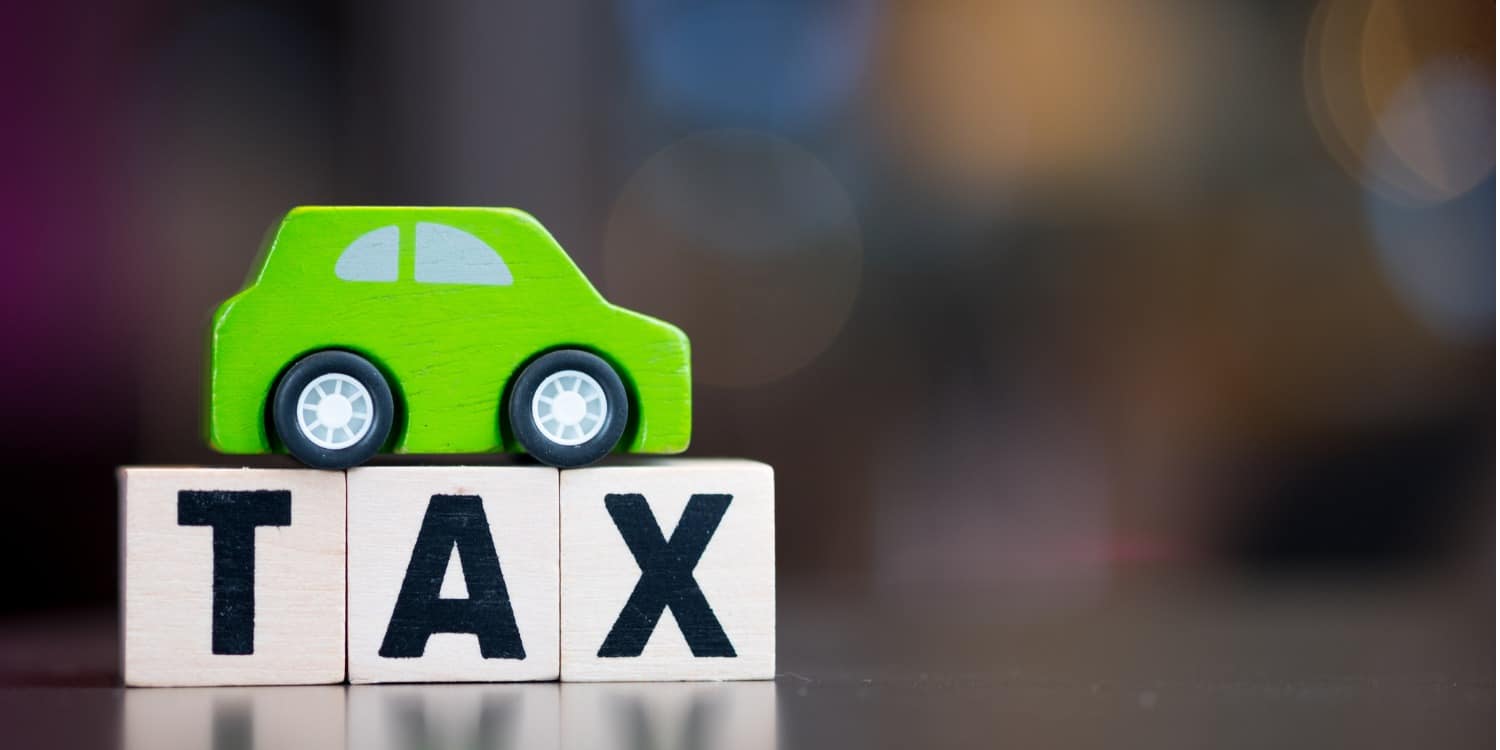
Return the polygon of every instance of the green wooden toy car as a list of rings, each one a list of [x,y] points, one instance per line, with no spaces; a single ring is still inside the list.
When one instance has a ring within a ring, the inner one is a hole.
[[[290,212],[271,237],[247,287],[220,305],[212,322],[207,413],[207,440],[221,452],[247,454],[284,450],[311,467],[336,469],[359,465],[378,453],[467,453],[525,451],[551,466],[570,467],[592,463],[610,452],[675,453],[686,449],[692,429],[689,340],[676,326],[611,305],[597,292],[548,232],[531,215],[507,208],[301,207]]]

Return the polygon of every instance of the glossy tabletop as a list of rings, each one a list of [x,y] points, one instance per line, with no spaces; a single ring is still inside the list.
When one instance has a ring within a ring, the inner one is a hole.
[[[937,595],[880,598],[809,592],[781,597],[778,679],[773,682],[626,684],[397,685],[125,690],[117,684],[115,621],[106,613],[11,619],[0,625],[0,720],[9,747],[240,748],[334,748],[1047,747],[1481,747],[1494,745],[1493,622],[1488,595],[1471,602],[1456,589],[1223,585],[1203,582],[1165,587],[1114,586],[1064,610],[1025,597]]]

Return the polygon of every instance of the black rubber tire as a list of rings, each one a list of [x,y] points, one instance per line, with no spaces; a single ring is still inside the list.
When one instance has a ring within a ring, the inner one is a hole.
[[[350,352],[338,350],[328,350],[307,355],[288,368],[275,389],[272,405],[272,420],[277,435],[292,456],[307,466],[318,469],[345,469],[360,465],[379,453],[389,437],[394,421],[394,401],[392,392],[383,374],[366,359]],[[308,440],[298,427],[296,416],[297,400],[308,383],[318,377],[330,373],[341,373],[358,381],[369,391],[374,409],[369,430],[360,441],[344,449],[324,448]]]
[[[515,382],[508,404],[508,415],[512,432],[528,453],[543,463],[559,468],[575,468],[593,463],[607,455],[615,448],[625,429],[629,413],[628,398],[621,378],[607,362],[592,353],[570,349],[550,352],[536,359],[525,368]],[[562,370],[577,370],[593,377],[603,389],[607,410],[604,424],[597,435],[587,442],[574,446],[561,445],[550,440],[534,424],[531,413],[531,404],[536,390],[549,375]]]

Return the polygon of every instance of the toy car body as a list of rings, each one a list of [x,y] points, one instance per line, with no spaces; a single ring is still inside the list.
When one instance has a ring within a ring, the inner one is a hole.
[[[247,287],[220,305],[212,321],[206,436],[221,452],[248,454],[286,450],[312,467],[341,468],[361,463],[376,453],[475,453],[524,450],[555,466],[583,465],[611,451],[674,453],[686,449],[692,428],[689,346],[685,333],[670,324],[611,305],[598,293],[547,231],[534,218],[518,210],[478,208],[302,207],[290,212],[271,237]]]

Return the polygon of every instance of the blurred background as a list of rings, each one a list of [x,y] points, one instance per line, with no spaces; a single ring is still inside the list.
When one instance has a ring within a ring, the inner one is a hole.
[[[36,4],[4,27],[3,305],[6,520],[0,524],[0,562],[7,574],[0,610],[12,614],[114,606],[116,465],[140,463],[238,463],[209,451],[198,433],[206,327],[211,308],[241,286],[264,232],[295,204],[516,205],[537,215],[611,301],[679,323],[695,344],[695,455],[750,456],[776,466],[783,622],[798,622],[798,602],[833,602],[958,619],[977,609],[1027,635],[1123,606],[1149,624],[1168,602],[1230,620],[1268,606],[1339,608],[1362,598],[1462,665],[1494,662],[1495,4],[1468,0],[1160,0],[715,2],[469,2]],[[972,655],[1006,648],[978,632]]]

